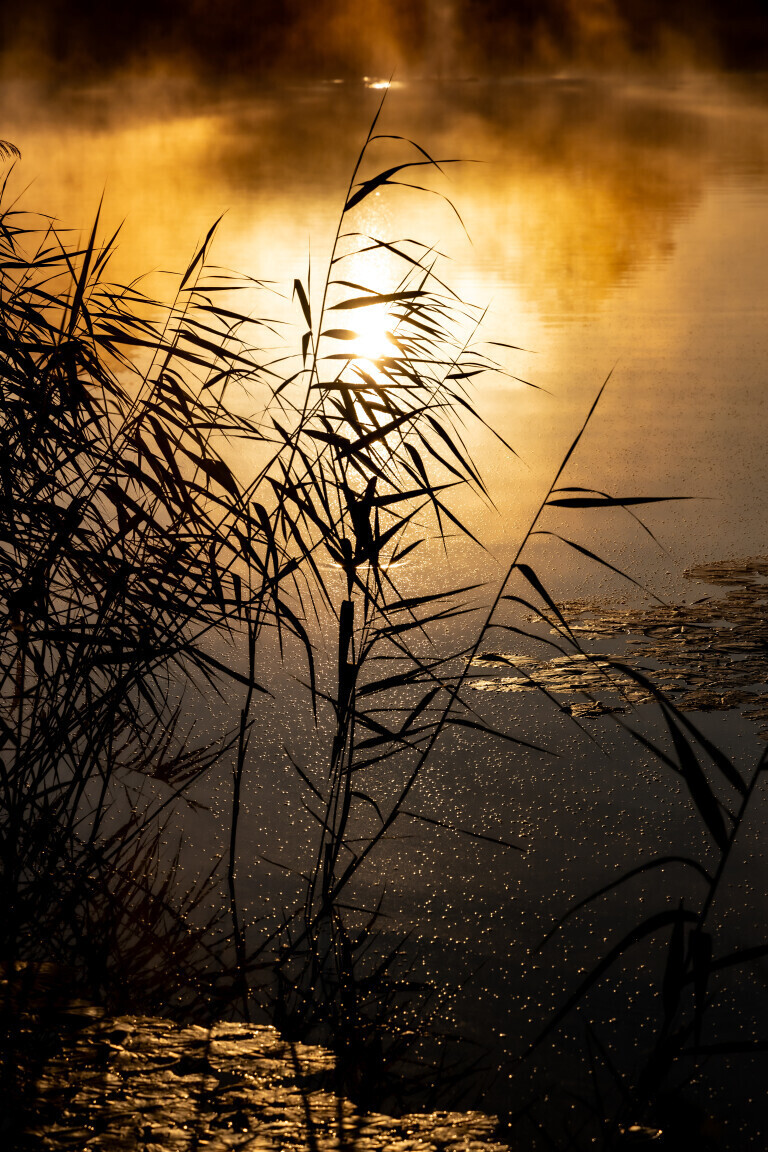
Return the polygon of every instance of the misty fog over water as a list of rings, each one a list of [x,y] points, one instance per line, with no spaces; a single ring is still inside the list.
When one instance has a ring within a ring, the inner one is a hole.
[[[394,70],[408,79],[461,78],[582,70],[614,71],[688,69],[763,69],[768,37],[762,0],[537,0],[423,0],[418,4],[403,0],[283,0],[281,4],[245,3],[240,0],[117,0],[107,8],[90,0],[73,5],[60,0],[6,0],[0,11],[0,68],[7,74],[35,74],[54,86],[75,80],[106,78],[131,70],[190,75],[200,81],[247,88],[267,78],[352,78],[368,73],[388,75]]]

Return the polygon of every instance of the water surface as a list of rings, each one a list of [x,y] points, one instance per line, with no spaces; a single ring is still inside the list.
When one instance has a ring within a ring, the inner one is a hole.
[[[465,299],[489,308],[481,336],[531,350],[502,357],[507,368],[547,393],[499,379],[480,384],[480,409],[521,455],[518,464],[491,442],[474,438],[502,515],[474,511],[486,541],[503,560],[601,382],[612,369],[612,382],[570,474],[571,481],[617,492],[706,496],[698,506],[664,506],[649,516],[674,562],[646,548],[625,516],[593,516],[582,532],[664,585],[687,563],[759,551],[765,515],[764,380],[768,199],[768,92],[764,83],[695,76],[665,81],[560,79],[394,84],[388,93],[380,129],[413,138],[438,158],[467,160],[447,167],[445,179],[417,170],[434,190],[451,197],[466,225],[467,237],[450,209],[434,196],[398,190],[366,201],[356,223],[362,230],[432,242],[450,257],[441,271]],[[103,230],[125,221],[111,275],[125,280],[155,269],[182,270],[211,223],[223,214],[213,260],[271,283],[285,295],[311,263],[313,286],[319,288],[352,164],[382,94],[381,81],[264,88],[245,98],[160,81],[125,81],[124,85],[47,96],[38,89],[7,85],[3,93],[4,134],[21,148],[24,159],[10,183],[24,205],[56,216],[63,227],[86,229],[104,193]],[[267,291],[258,308],[301,324],[297,307]],[[567,556],[556,561],[560,595],[572,595],[580,580]],[[170,284],[155,276],[146,286],[166,292]],[[378,144],[382,165],[392,153]]]
[[[765,394],[768,293],[768,89],[764,83],[695,76],[665,81],[570,79],[392,85],[385,105],[381,130],[414,138],[437,158],[468,161],[424,178],[431,189],[451,197],[465,224],[436,196],[400,190],[367,200],[358,227],[391,237],[414,236],[450,255],[441,272],[464,297],[488,309],[481,336],[528,350],[498,352],[505,367],[537,388],[499,376],[477,386],[479,411],[520,453],[516,460],[478,430],[469,438],[488,479],[497,512],[467,504],[466,515],[493,555],[461,546],[452,567],[492,581],[512,553],[568,444],[609,371],[612,379],[566,480],[617,495],[687,495],[701,500],[655,507],[644,516],[664,551],[618,510],[550,522],[669,596],[695,598],[681,571],[694,563],[764,553],[768,487]],[[503,1074],[492,1103],[500,1107],[512,1058],[562,995],[575,967],[594,961],[627,906],[613,903],[589,914],[571,943],[558,945],[536,973],[527,952],[571,900],[654,851],[703,847],[684,793],[617,730],[603,726],[592,743],[544,699],[512,705],[510,698],[485,692],[490,718],[559,749],[559,759],[512,754],[503,746],[457,739],[439,747],[415,798],[426,813],[526,843],[527,857],[419,826],[386,846],[360,884],[368,896],[387,878],[392,934],[413,927],[427,971],[447,981],[484,965],[472,989],[451,1011],[479,1042],[491,1039]],[[126,220],[111,274],[125,280],[153,270],[183,269],[211,223],[223,213],[213,259],[275,286],[264,294],[263,312],[302,326],[289,286],[310,267],[314,291],[320,286],[350,171],[383,90],[377,82],[363,81],[261,89],[246,98],[151,82],[60,95],[55,102],[21,85],[4,91],[4,133],[24,154],[11,186],[27,206],[55,215],[65,226],[87,229],[104,191],[103,229]],[[281,747],[287,732],[304,764],[320,764],[327,751],[315,732],[296,723],[299,689],[284,681],[249,777],[241,878],[245,905],[277,914],[299,882],[270,861],[289,864],[314,835]],[[566,554],[531,550],[553,593],[565,599],[617,590],[618,583]],[[721,918],[730,941],[753,943],[764,913],[764,891],[742,885]],[[639,1044],[643,1021],[617,984],[602,1004],[615,1029]],[[747,724],[726,727],[718,715],[703,721],[709,735],[750,759],[754,734]],[[742,880],[753,868],[757,846],[752,836],[736,866]],[[230,784],[223,778],[212,811],[226,823]],[[203,816],[194,835],[212,845],[219,833]],[[764,974],[758,974],[755,1004],[765,1003]],[[332,675],[332,656],[319,657],[321,668]],[[384,164],[396,145],[381,145]],[[403,578],[417,584],[423,569]],[[247,475],[246,450],[237,465]]]

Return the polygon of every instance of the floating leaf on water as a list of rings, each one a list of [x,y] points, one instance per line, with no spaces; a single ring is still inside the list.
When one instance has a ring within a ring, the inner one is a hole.
[[[762,725],[758,735],[768,740],[768,560],[768,556],[716,562],[686,569],[684,575],[691,580],[704,581],[728,589],[721,597],[703,597],[691,603],[661,604],[638,608],[623,608],[610,601],[588,600],[558,602],[558,610],[571,632],[581,640],[621,637],[629,650],[623,656],[577,655],[546,662],[512,654],[485,652],[474,658],[472,668],[524,669],[526,677],[556,693],[572,693],[587,685],[587,678],[579,680],[579,662],[588,661],[594,670],[610,670],[612,660],[619,660],[671,697],[680,711],[727,711],[740,708],[744,717]],[[628,703],[641,704],[652,700],[652,693],[611,672]],[[492,681],[468,681],[476,690],[521,691],[531,688],[528,680],[510,686],[502,677]],[[600,715],[599,708],[576,703],[575,715]],[[650,670],[646,662],[652,661],[658,666]]]
[[[414,1150],[434,1145],[488,1152],[508,1152],[507,1146],[494,1140],[497,1118],[476,1111],[419,1113],[396,1118],[373,1112],[359,1113],[351,1101],[336,1093],[336,1061],[333,1053],[320,1047],[282,1041],[274,1028],[234,1022],[218,1023],[211,1028],[187,1027],[152,1017],[130,1016],[93,1024],[65,1043],[62,1052],[47,1065],[40,1079],[38,1104],[31,1136],[52,1152],[85,1147],[98,1131],[100,1147],[135,1149],[138,1133],[145,1143],[186,1152],[205,1144],[213,1148],[278,1147],[288,1150],[338,1148],[340,1130],[354,1135],[354,1147],[361,1152],[373,1152],[384,1147]],[[115,1048],[112,1041],[118,1035],[124,1047]],[[137,1133],[136,1116],[142,1121]]]
[[[626,712],[628,705],[648,702],[653,695],[624,674],[616,672],[613,661],[621,658],[597,654],[580,653],[557,657],[549,661],[538,661],[522,655],[487,652],[471,660],[471,668],[499,668],[525,670],[520,675],[478,679],[469,678],[467,684],[476,691],[515,692],[530,692],[542,689],[557,696],[566,696],[566,709],[575,717],[596,716],[611,712]],[[590,699],[588,703],[570,697],[596,696],[610,694],[611,700]]]
[[[663,1134],[661,1129],[642,1125],[634,1124],[626,1127],[619,1128],[619,1134],[623,1144],[640,1145],[647,1142],[657,1140],[661,1138]]]

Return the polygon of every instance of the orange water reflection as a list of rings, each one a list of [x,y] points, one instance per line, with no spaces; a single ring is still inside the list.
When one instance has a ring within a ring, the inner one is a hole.
[[[495,518],[477,508],[467,510],[501,558],[525,519],[603,377],[616,364],[614,381],[575,467],[573,480],[612,490],[683,491],[717,498],[698,510],[661,506],[653,522],[682,563],[727,551],[754,551],[766,510],[762,376],[768,274],[762,254],[768,225],[768,102],[759,86],[737,92],[700,77],[663,86],[574,80],[392,86],[385,109],[384,129],[413,137],[439,158],[471,160],[424,179],[456,204],[472,240],[471,244],[449,207],[435,196],[399,191],[369,199],[357,225],[363,232],[416,238],[451,254],[442,272],[467,300],[489,306],[484,335],[532,350],[530,354],[499,353],[505,367],[551,392],[534,392],[503,378],[480,387],[482,414],[522,453],[524,468],[476,435],[470,445],[482,455],[502,514]],[[298,322],[289,286],[310,267],[313,289],[320,283],[354,157],[381,94],[363,83],[268,89],[243,101],[145,81],[58,98],[54,105],[22,86],[5,90],[3,135],[20,146],[24,159],[11,183],[16,192],[32,180],[23,203],[55,215],[66,225],[86,228],[104,191],[104,229],[126,219],[111,274],[125,280],[150,270],[181,269],[213,220],[225,212],[213,259],[274,284],[279,293],[253,303],[263,313]],[[370,309],[353,351],[374,362],[387,349],[386,313]],[[607,529],[618,554],[632,548],[632,533],[611,522]],[[641,561],[659,580],[676,565],[644,557]],[[585,523],[586,542],[606,528]],[[153,291],[164,291],[159,275],[148,282]]]

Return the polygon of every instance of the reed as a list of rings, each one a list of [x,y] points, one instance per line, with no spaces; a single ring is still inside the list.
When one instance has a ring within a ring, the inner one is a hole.
[[[453,688],[462,651],[437,652],[433,635],[466,611],[467,587],[404,596],[397,584],[397,566],[435,533],[449,549],[451,532],[464,530],[449,500],[457,485],[488,494],[461,441],[460,420],[478,418],[467,396],[468,381],[496,366],[469,346],[479,317],[437,277],[436,255],[419,243],[361,236],[349,222],[369,195],[440,165],[414,144],[394,138],[411,156],[384,171],[362,174],[379,143],[376,117],[348,188],[317,315],[313,318],[308,285],[295,281],[295,296],[306,324],[296,371],[252,341],[254,321],[235,301],[249,286],[205,268],[213,227],[166,304],[146,297],[137,286],[111,286],[104,276],[115,240],[98,242],[98,217],[85,244],[71,245],[51,224],[9,207],[0,215],[2,382],[2,646],[0,650],[2,813],[0,828],[3,923],[0,956],[12,972],[21,964],[60,964],[90,998],[109,1005],[220,1012],[236,1003],[247,1018],[254,1006],[253,973],[264,965],[264,947],[252,950],[237,904],[238,834],[243,778],[260,697],[259,646],[266,629],[297,640],[305,655],[312,709],[330,708],[335,719],[326,781],[300,777],[315,802],[319,841],[303,907],[287,929],[275,974],[281,996],[269,1006],[289,1030],[320,1023],[345,1040],[361,1031],[375,1048],[382,1020],[362,1021],[357,961],[378,920],[375,908],[361,912],[368,926],[360,933],[343,908],[343,892],[398,818],[422,819],[405,805],[435,735],[448,725],[483,726]],[[218,876],[215,861],[204,881],[186,891],[178,885],[178,861],[163,855],[164,822],[178,803],[194,804],[193,786],[226,758],[232,766],[232,812],[225,874],[229,928],[201,919]],[[219,691],[225,679],[243,689],[241,712],[232,731],[210,744],[196,744],[184,726],[184,692]],[[317,683],[306,620],[335,620],[339,675],[332,688]],[[356,333],[331,317],[352,323],[372,309],[386,309],[386,352],[367,358],[347,351]],[[351,281],[345,268],[369,253],[384,253],[399,270],[392,291]],[[414,983],[390,980],[391,957],[368,983],[366,995],[401,1018]],[[216,448],[234,438],[261,445],[264,464],[244,485]],[[375,792],[386,765],[411,759],[410,780],[392,795]],[[256,419],[241,416],[244,394],[267,395]],[[361,848],[352,848],[363,813],[379,820]],[[221,660],[222,641],[240,644],[245,659]]]
[[[380,925],[381,904],[363,907],[355,898],[355,879],[403,820],[445,825],[408,802],[442,735],[459,725],[523,746],[526,741],[494,729],[473,708],[465,692],[472,663],[483,645],[511,635],[542,643],[541,631],[519,627],[521,608],[556,632],[555,648],[588,657],[526,553],[533,538],[545,538],[637,586],[638,581],[580,543],[562,520],[610,508],[629,512],[686,496],[618,496],[565,482],[610,377],[610,373],[568,448],[488,607],[480,612],[473,639],[462,648],[446,647],[440,626],[466,612],[471,588],[451,588],[414,597],[399,592],[397,562],[431,535],[451,547],[446,526],[465,532],[440,489],[446,484],[470,486],[481,499],[489,494],[462,441],[456,418],[479,419],[465,386],[499,367],[455,338],[469,311],[436,278],[434,258],[411,245],[345,231],[349,214],[367,197],[414,167],[438,166],[426,155],[358,181],[359,170],[376,138],[374,121],[347,194],[317,316],[313,317],[305,285],[295,284],[306,325],[300,436],[292,442],[304,468],[301,486],[279,483],[275,528],[289,552],[301,539],[316,542],[337,568],[335,586],[320,567],[312,567],[311,601],[325,603],[336,622],[337,682],[327,690],[314,689],[313,702],[331,708],[334,721],[324,776],[294,765],[317,829],[314,864],[307,877],[305,904],[286,922],[270,1010],[290,1034],[332,1037],[351,1091],[364,1092],[360,1079],[385,1084],[392,1068],[435,1040],[435,1021],[428,1011],[429,990],[395,974],[399,946],[378,953],[373,940]],[[668,746],[625,724],[632,737],[687,789],[693,811],[712,847],[702,860],[674,846],[583,901],[577,909],[640,876],[673,870],[684,879],[677,894],[629,929],[580,983],[532,1047],[537,1052],[620,960],[636,946],[671,935],[658,974],[661,1017],[640,1071],[618,1070],[589,1023],[590,1056],[620,1088],[617,1094],[597,1089],[589,1117],[566,1146],[615,1148],[655,1131],[655,1122],[674,1130],[674,1101],[702,1063],[715,1056],[764,1052],[763,1038],[715,1039],[704,1031],[710,984],[768,954],[764,944],[717,955],[711,917],[734,846],[765,768],[764,756],[747,776],[642,673],[614,660],[608,673],[634,681],[655,700],[668,734]],[[377,360],[375,377],[342,348],[356,332],[331,326],[330,311],[352,313],[384,298],[377,286],[344,283],[343,263],[383,244],[404,268],[403,277],[387,298],[395,353]],[[402,769],[398,784],[386,767],[394,762]],[[420,533],[407,536],[417,515]]]
[[[740,1000],[744,993],[728,982],[742,979],[768,952],[765,941],[736,948],[727,940],[727,876],[737,842],[755,816],[755,808],[768,761],[765,751],[748,771],[728,757],[642,673],[616,661],[615,669],[635,680],[654,698],[666,728],[667,741],[652,741],[642,732],[619,721],[666,772],[687,789],[691,811],[703,833],[698,854],[672,843],[666,852],[638,864],[570,907],[543,940],[540,949],[583,909],[629,887],[638,877],[664,876],[667,883],[654,911],[642,908],[642,918],[616,936],[608,950],[585,974],[554,1016],[546,1024],[522,1058],[529,1059],[554,1038],[560,1027],[580,1009],[593,1092],[572,1104],[575,1110],[568,1147],[622,1149],[637,1141],[663,1139],[673,1148],[694,1141],[715,1148],[715,1126],[703,1104],[690,1097],[690,1089],[715,1060],[760,1058],[768,1049],[768,1042],[761,1030],[746,1031],[734,1023],[726,1036],[710,1022],[711,1010],[729,994]],[[626,1066],[626,1044],[613,1044],[589,1007],[589,995],[633,953],[641,951],[652,997],[631,1068]],[[534,1109],[524,1111],[528,1123]]]
[[[215,447],[215,437],[258,437],[259,428],[227,407],[228,390],[255,370],[252,351],[237,332],[249,320],[218,304],[220,283],[205,284],[200,273],[210,235],[184,275],[173,303],[160,307],[133,286],[111,287],[103,277],[115,239],[99,246],[96,223],[84,246],[65,242],[52,225],[8,207],[0,217],[1,504],[0,777],[3,799],[0,827],[2,927],[0,950],[4,962],[55,960],[75,969],[93,997],[119,1000],[125,987],[165,1004],[174,986],[195,997],[204,994],[211,960],[223,964],[222,942],[208,955],[188,915],[205,900],[212,878],[171,899],[175,866],[159,862],[163,823],[173,806],[226,752],[233,737],[197,744],[183,728],[181,694],[198,680],[214,691],[223,669],[211,650],[213,636],[232,633],[232,621],[254,611],[275,618],[274,584],[248,578],[259,569],[257,534],[245,495]],[[254,553],[250,566],[239,563],[248,548]]]
[[[446,496],[458,484],[486,491],[461,442],[458,415],[475,415],[465,393],[468,380],[493,366],[455,335],[477,319],[434,273],[435,255],[416,242],[378,239],[343,231],[364,199],[417,169],[441,167],[425,153],[355,182],[378,139],[374,122],[350,183],[315,324],[307,287],[297,280],[294,291],[306,323],[301,367],[294,373],[251,340],[254,321],[235,301],[249,286],[205,267],[214,227],[189,265],[170,304],[149,299],[136,286],[109,285],[105,273],[116,238],[100,244],[97,219],[85,244],[72,245],[48,222],[8,206],[0,217],[0,338],[3,356],[0,458],[2,563],[0,901],[4,911],[0,955],[9,973],[54,964],[88,997],[108,1006],[208,1012],[253,1010],[252,977],[265,953],[250,948],[237,903],[238,829],[243,778],[259,697],[259,646],[265,630],[297,640],[305,655],[312,708],[331,707],[335,718],[327,781],[317,786],[301,774],[318,802],[317,864],[309,880],[298,937],[291,923],[283,956],[299,957],[314,986],[308,1011],[333,1024],[339,1036],[360,1025],[348,1001],[360,940],[353,945],[340,898],[358,868],[401,814],[415,778],[380,810],[366,775],[399,756],[418,753],[438,724],[458,653],[423,655],[431,633],[465,611],[463,588],[405,597],[396,586],[396,567],[434,530],[449,547],[449,528],[463,530]],[[233,768],[232,814],[225,874],[229,927],[201,915],[219,878],[215,860],[203,881],[184,891],[175,858],[162,849],[167,819],[179,803],[194,805],[193,786],[226,758]],[[243,689],[239,721],[214,743],[196,743],[184,725],[184,692],[221,691],[224,680]],[[387,309],[389,353],[365,360],[345,352],[353,334],[327,317]],[[313,650],[304,621],[325,614],[337,622],[338,684],[329,692],[315,681]],[[393,291],[349,282],[342,267],[365,252],[385,252],[402,270]],[[246,485],[239,481],[217,447],[234,438],[260,445],[265,463]],[[350,848],[359,809],[378,812],[382,824],[360,853]],[[256,419],[240,415],[245,394],[268,395]],[[221,660],[221,642],[241,643],[246,659]],[[475,725],[467,707],[449,723]]]

